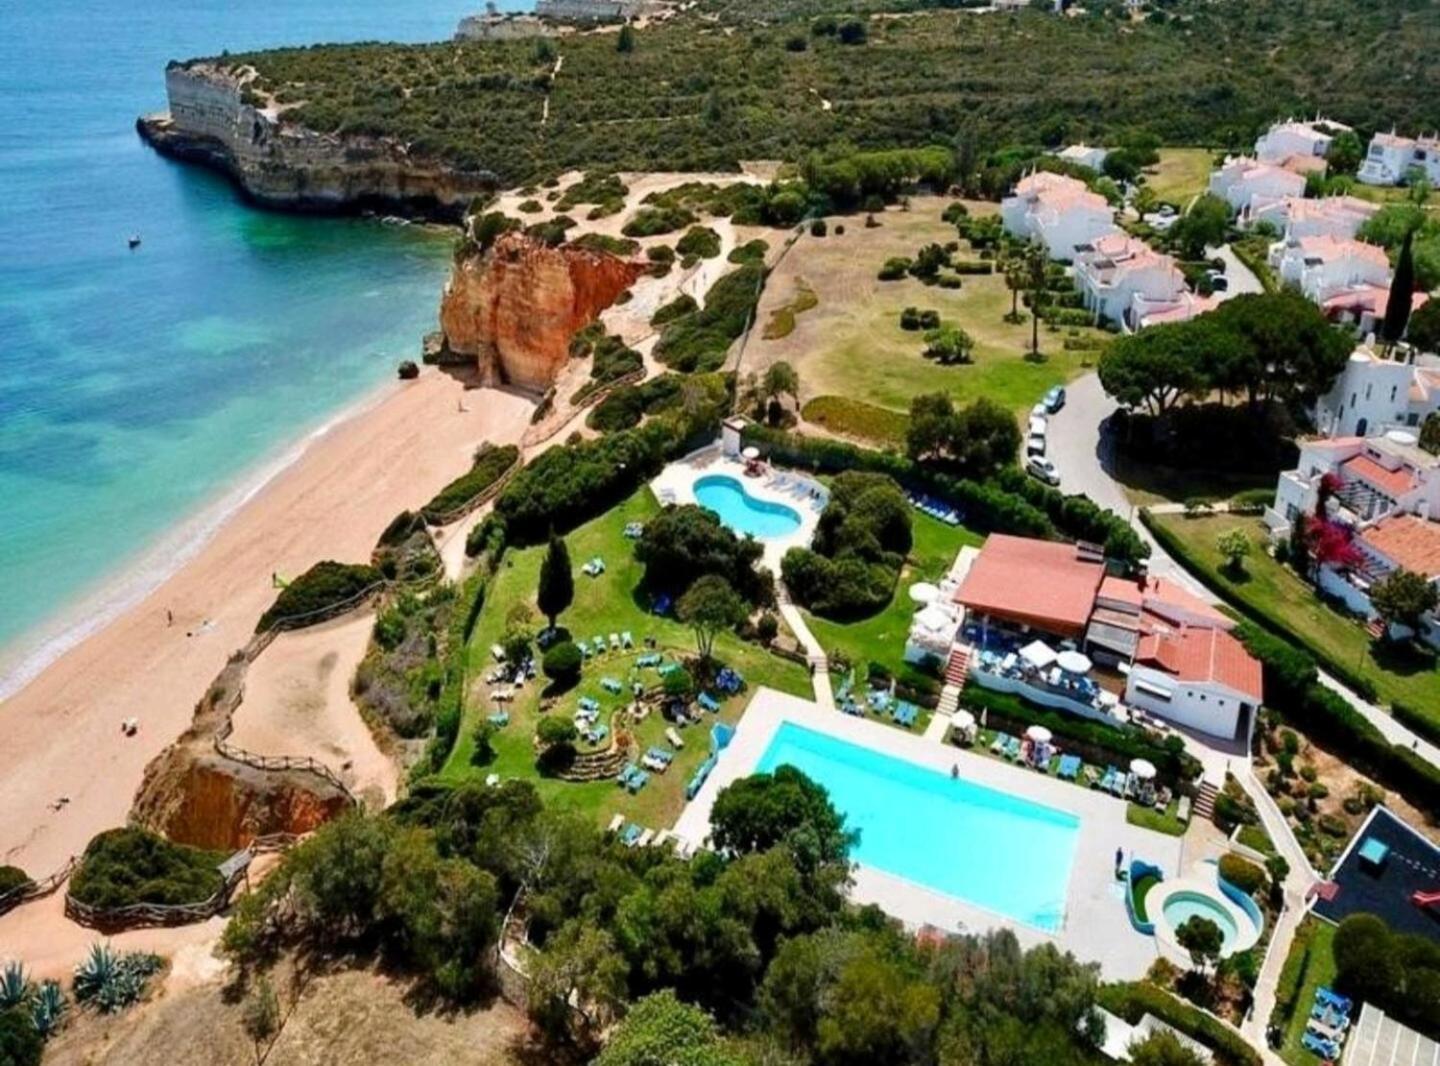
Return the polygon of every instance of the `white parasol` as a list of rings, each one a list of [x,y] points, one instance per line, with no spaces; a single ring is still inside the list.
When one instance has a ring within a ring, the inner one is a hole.
[[[1037,743],[1049,743],[1052,739],[1052,733],[1048,728],[1037,724],[1028,727],[1026,731],[1026,736],[1031,740]]]
[[[921,604],[930,604],[940,595],[940,591],[935,585],[928,582],[916,582],[909,587],[909,596],[913,602]]]
[[[1082,675],[1088,673],[1092,667],[1092,661],[1085,655],[1077,651],[1064,651],[1058,655],[1056,661],[1061,670],[1071,674]]]
[[[1129,768],[1131,773],[1142,780],[1152,780],[1156,775],[1157,771],[1155,766],[1150,762],[1142,758],[1137,758],[1131,761]]]
[[[759,449],[754,446],[747,446],[742,452],[742,456],[746,459],[752,461],[758,459],[760,455]]]
[[[1056,658],[1055,651],[1042,641],[1035,640],[1020,650],[1020,656],[1037,669],[1042,669],[1054,662]]]

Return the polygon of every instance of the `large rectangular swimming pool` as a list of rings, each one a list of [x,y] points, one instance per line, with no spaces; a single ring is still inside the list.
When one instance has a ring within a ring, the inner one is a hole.
[[[793,765],[825,787],[850,827],[860,831],[860,842],[851,855],[855,861],[1047,932],[1060,931],[1079,827],[1076,816],[871,750],[790,722],[783,722],[755,768],[767,773],[784,764]]]

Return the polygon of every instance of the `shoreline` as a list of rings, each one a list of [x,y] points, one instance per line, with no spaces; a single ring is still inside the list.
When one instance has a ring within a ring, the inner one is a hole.
[[[384,403],[403,384],[392,378],[379,383],[299,437],[282,443],[180,519],[172,527],[138,549],[80,595],[20,635],[6,648],[0,649],[0,710],[63,655],[140,604],[189,562],[251,501],[276,479],[300,462],[312,447],[339,428]]]
[[[233,651],[248,640],[257,619],[274,599],[271,573],[297,574],[321,559],[365,561],[384,527],[400,510],[416,508],[467,467],[480,441],[517,442],[530,422],[531,401],[497,389],[464,400],[468,385],[436,368],[425,368],[417,381],[388,383],[307,436],[206,509],[203,536],[196,536],[186,555],[170,558],[165,577],[153,573],[110,618],[96,621],[0,706],[8,741],[0,749],[0,802],[8,812],[0,827],[0,864],[14,864],[41,878],[81,851],[95,833],[124,823],[146,767],[190,725],[195,704]],[[136,737],[122,737],[118,724],[131,716],[141,723]]]

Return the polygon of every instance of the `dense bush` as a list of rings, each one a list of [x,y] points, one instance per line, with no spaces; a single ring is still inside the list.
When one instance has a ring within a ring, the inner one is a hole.
[[[648,590],[666,592],[678,598],[697,578],[715,574],[723,579],[751,604],[765,605],[773,601],[773,590],[768,571],[758,570],[757,565],[763,553],[762,545],[753,538],[740,538],[711,511],[695,505],[668,507],[648,522],[635,546],[635,556],[645,567],[645,584]]]
[[[129,827],[104,831],[91,840],[69,882],[68,892],[77,900],[94,907],[108,909],[140,904],[187,904],[207,901],[223,884],[217,866],[227,855],[173,843],[147,830]]]
[[[707,293],[704,306],[699,310],[673,319],[664,329],[654,348],[654,356],[662,363],[680,372],[713,371],[723,365],[731,343],[743,333],[758,301],[765,277],[764,266],[753,263],[747,263],[719,278]]]
[[[1098,1004],[1132,1024],[1138,1024],[1145,1014],[1150,1014],[1210,1048],[1214,1054],[1217,1066],[1261,1066],[1262,1058],[1236,1030],[1201,1010],[1181,1001],[1165,991],[1146,982],[1104,984],[1097,994]]]
[[[673,300],[657,309],[651,317],[651,325],[657,327],[662,326],[683,316],[691,314],[699,309],[698,303],[688,293],[682,293]]]
[[[519,448],[512,444],[497,446],[485,443],[477,450],[470,470],[441,489],[421,510],[428,522],[436,524],[454,519],[457,512],[462,510],[489,488],[519,459]]]
[[[1226,853],[1219,859],[1219,873],[1227,881],[1244,892],[1253,896],[1264,888],[1268,882],[1267,874],[1261,867],[1238,855]]]
[[[715,230],[705,226],[693,226],[676,242],[675,249],[680,256],[695,256],[702,259],[712,258],[718,255],[721,247],[719,235]]]
[[[1433,1038],[1440,1037],[1440,947],[1429,937],[1392,931],[1379,917],[1369,914],[1358,914],[1345,919],[1339,926],[1332,946],[1337,972],[1336,985],[1345,993],[1380,1008],[1387,1014]]]
[[[0,1062],[8,1066],[41,1066],[44,1050],[44,1041],[32,1022],[29,1012],[18,1005],[4,1010],[0,1010]]]
[[[695,221],[695,214],[683,208],[675,207],[641,206],[621,230],[626,237],[648,237],[670,232],[689,225]]]
[[[312,624],[323,620],[331,611],[351,605],[366,590],[378,585],[383,577],[377,569],[368,565],[322,561],[292,580],[281,592],[272,606],[259,619],[255,632],[263,632],[275,625]]]
[[[852,471],[838,475],[832,483],[829,500],[819,520],[810,549],[791,548],[782,559],[782,575],[793,598],[817,613],[830,618],[852,618],[872,613],[889,603],[905,557],[911,547],[911,520],[909,504],[893,479],[883,474]]]
[[[570,242],[573,246],[601,252],[623,258],[634,255],[639,249],[639,243],[633,239],[619,238],[596,232],[587,232]]]
[[[564,686],[573,684],[579,677],[583,664],[583,655],[572,641],[562,641],[553,645],[545,651],[542,661],[542,668],[546,676],[558,684]]]
[[[0,898],[30,883],[31,879],[22,868],[10,865],[2,865],[0,869]]]

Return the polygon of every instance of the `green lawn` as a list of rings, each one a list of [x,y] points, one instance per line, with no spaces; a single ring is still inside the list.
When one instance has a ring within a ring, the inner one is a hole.
[[[1166,810],[1162,812],[1152,807],[1144,807],[1132,802],[1127,803],[1127,823],[1171,836],[1183,836],[1188,826],[1176,816],[1178,801],[1173,799]]]
[[[630,796],[612,781],[578,783],[542,778],[537,773],[532,739],[540,711],[540,683],[528,685],[508,707],[512,721],[494,736],[495,759],[485,766],[472,765],[474,727],[491,712],[482,675],[493,665],[489,651],[505,630],[507,613],[518,603],[533,604],[544,546],[509,551],[489,590],[469,648],[471,684],[459,739],[441,774],[451,780],[497,772],[502,778],[533,778],[547,804],[581,811],[604,823],[615,811],[655,829],[670,825],[684,805],[684,782],[708,753],[710,721],[737,722],[755,686],[764,685],[808,698],[813,693],[807,669],[726,633],[716,641],[716,658],[740,671],[750,688],[725,702],[720,713],[682,732],[686,745],[665,775],[654,774],[638,795]],[[571,533],[566,539],[575,570],[576,600],[558,621],[579,639],[630,631],[638,647],[633,652],[611,652],[587,662],[580,685],[557,700],[552,712],[571,718],[582,695],[594,696],[602,705],[602,722],[626,701],[603,691],[601,678],[613,677],[628,685],[645,636],[653,636],[669,659],[695,655],[692,632],[672,619],[649,615],[636,601],[634,592],[644,572],[622,530],[629,521],[645,521],[660,510],[647,487],[608,512]],[[641,750],[664,742],[665,720],[655,711],[634,730]],[[596,579],[581,574],[578,567],[597,554],[605,560],[606,572]],[[635,673],[638,679],[653,683],[659,675],[650,670]]]
[[[1276,627],[1290,631],[1311,647],[1347,664],[1373,682],[1383,703],[1402,702],[1440,723],[1440,674],[1433,660],[1415,653],[1389,649],[1373,641],[1360,624],[1325,605],[1309,586],[1265,552],[1266,530],[1259,518],[1221,514],[1191,518],[1178,514],[1150,516],[1152,523],[1176,536],[1184,545],[1189,561],[1200,570],[1207,583],[1260,616],[1273,619]],[[1215,542],[1220,534],[1238,527],[1252,536],[1252,551],[1245,564],[1245,574],[1237,578],[1225,570]]]
[[[837,623],[806,612],[806,621],[827,654],[838,651],[856,667],[857,678],[863,678],[870,661],[881,663],[901,680],[924,678],[915,665],[903,662],[903,653],[908,632],[916,607],[909,597],[908,589],[914,582],[939,580],[949,569],[962,546],[982,544],[983,537],[963,527],[950,526],[918,511],[912,511],[913,544],[906,567],[902,571],[891,600],[885,609],[866,619],[849,623]]]
[[[1274,488],[1275,475],[1253,474],[1235,472],[1186,470],[1161,466],[1123,455],[1116,455],[1114,473],[1132,502],[1140,506],[1169,502],[1182,502],[1197,497],[1217,502],[1226,501],[1239,492],[1263,487]]]
[[[1153,874],[1146,874],[1130,886],[1135,915],[1141,922],[1148,921],[1148,912],[1145,902],[1148,891],[1161,881],[1160,876]]]
[[[1163,148],[1159,150],[1160,161],[1157,166],[1146,170],[1146,184],[1160,200],[1172,203],[1183,209],[1191,199],[1206,191],[1215,153],[1205,148]]]
[[[1242,826],[1237,837],[1239,843],[1267,856],[1273,856],[1277,853],[1273,842],[1263,826],[1257,823]]]
[[[1292,1015],[1285,1025],[1285,1036],[1280,1052],[1282,1058],[1292,1066],[1316,1066],[1321,1060],[1301,1045],[1315,991],[1319,986],[1331,986],[1336,976],[1333,946],[1336,927],[1312,917],[1301,925],[1285,964],[1285,970],[1299,976],[1300,986]],[[1285,982],[1286,974],[1282,971],[1281,984]]]

